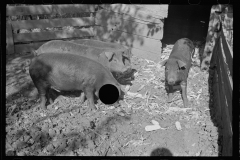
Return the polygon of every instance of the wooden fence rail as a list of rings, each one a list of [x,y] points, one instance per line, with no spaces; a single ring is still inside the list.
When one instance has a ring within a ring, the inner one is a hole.
[[[7,53],[10,54],[15,53],[28,52],[33,49],[37,49],[40,45],[49,40],[57,39],[76,38],[90,37],[94,37],[94,32],[93,28],[95,25],[95,21],[94,16],[96,5],[36,5],[32,6],[7,6],[7,16],[36,16],[37,18],[36,20],[26,20],[8,21],[6,26],[7,46]],[[60,15],[72,14],[76,14],[76,13],[80,14],[82,18],[65,18]],[[70,26],[73,28],[58,30],[56,28],[61,28]],[[58,15],[62,18],[57,18],[51,19],[54,15]],[[43,15],[49,19],[38,19]],[[30,30],[29,32],[25,31],[19,33],[20,30]],[[55,28],[53,29],[47,31],[48,28]]]
[[[161,40],[163,36],[163,19],[167,17],[168,5],[137,5],[115,4],[111,5],[44,5],[22,6],[7,6],[7,16],[13,17],[22,16],[31,16],[27,19],[14,21],[7,21],[7,28],[6,32],[7,38],[7,54],[28,52],[39,47],[41,45],[47,41],[57,39],[61,39],[66,40],[71,39],[92,38],[104,41],[115,42],[131,48],[132,53],[141,57],[156,61],[159,60],[162,46]],[[73,15],[79,14],[78,18]]]

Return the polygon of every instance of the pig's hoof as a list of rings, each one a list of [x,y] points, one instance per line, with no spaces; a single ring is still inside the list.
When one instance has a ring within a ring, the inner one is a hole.
[[[49,103],[52,104],[53,104],[53,100],[51,99],[49,99]]]
[[[184,104],[184,108],[187,108],[188,106],[188,104]]]
[[[188,102],[184,102],[183,104],[184,108],[187,108],[188,106]]]

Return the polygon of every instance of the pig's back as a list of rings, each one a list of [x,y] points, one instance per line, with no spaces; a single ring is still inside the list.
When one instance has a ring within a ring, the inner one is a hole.
[[[64,54],[52,53],[49,53],[45,54],[39,55],[39,58],[43,60],[44,62],[45,63],[49,65],[53,65],[58,67],[58,69],[60,68],[63,70],[75,70],[74,75],[75,73],[76,75],[76,70],[82,74],[94,75],[98,79],[101,81],[104,77],[108,79],[112,79],[113,77],[110,71],[106,69],[103,65],[91,59],[87,58],[83,56],[76,55],[70,54]]]
[[[78,44],[72,42],[59,40],[52,40],[54,41],[50,41],[44,44],[40,47],[39,48],[36,52],[37,52],[37,55],[53,52],[60,53],[65,53],[78,55],[90,58],[94,58],[90,56],[96,56],[104,51],[105,50],[101,48],[97,48],[84,45]]]
[[[69,53],[73,54],[80,55],[84,56],[86,53],[88,49],[88,47],[87,46],[77,47],[76,48],[76,44],[70,42],[59,40],[52,40],[54,41],[50,41],[44,44],[36,51],[38,55],[48,53],[54,52],[59,53]]]
[[[194,48],[192,41],[186,38],[184,38],[179,40],[174,44],[174,45],[173,49],[169,57],[169,58],[173,58],[181,60],[185,62],[186,63],[191,63],[191,55]]]
[[[44,60],[45,63],[52,65],[56,64],[60,64],[69,66],[73,65],[77,68],[81,69],[82,70],[91,70],[102,69],[103,66],[99,63],[89,58],[83,56],[71,54],[72,53],[66,54],[62,54],[51,52],[47,52],[47,54],[43,54],[38,56],[38,59]]]

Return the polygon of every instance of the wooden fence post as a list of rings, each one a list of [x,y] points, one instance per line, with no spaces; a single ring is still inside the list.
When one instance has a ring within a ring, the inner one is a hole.
[[[7,54],[13,54],[14,52],[14,48],[13,35],[12,26],[10,22],[7,22],[6,25],[6,39],[7,47],[6,45],[7,50]]]

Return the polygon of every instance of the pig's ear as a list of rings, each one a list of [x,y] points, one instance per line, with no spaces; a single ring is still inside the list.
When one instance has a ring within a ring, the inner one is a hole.
[[[112,59],[112,58],[114,54],[114,52],[105,52],[105,54],[108,60]]]
[[[165,66],[166,63],[168,59],[165,60],[160,63],[161,66]]]
[[[186,67],[186,63],[180,60],[177,60],[179,67],[180,68],[184,67],[185,69]]]

